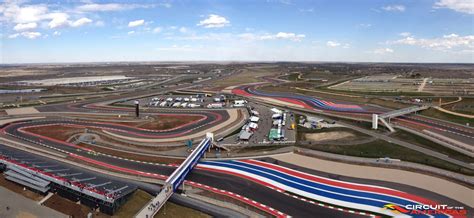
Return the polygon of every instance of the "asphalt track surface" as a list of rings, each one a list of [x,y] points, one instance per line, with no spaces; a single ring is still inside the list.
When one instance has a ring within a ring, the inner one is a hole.
[[[176,128],[161,130],[153,130],[140,128],[124,125],[102,121],[86,121],[62,119],[45,119],[13,123],[5,127],[5,131],[9,132],[12,134],[24,135],[23,129],[35,127],[43,127],[53,125],[59,125],[83,128],[97,128],[121,134],[121,135],[144,138],[169,138],[182,136],[197,131],[201,131],[211,127],[228,119],[229,115],[226,111],[220,110],[218,111],[193,111],[192,113],[183,111],[179,111],[167,113],[157,113],[159,119],[160,116],[199,116],[200,119],[183,125]]]
[[[273,190],[244,178],[223,173],[219,173],[200,170],[195,170],[189,175],[188,180],[208,185],[213,187],[230,191],[236,193],[272,207],[292,216],[301,217],[355,217],[360,215],[344,213],[338,210],[326,208],[311,204]],[[6,133],[19,139],[35,143],[35,146],[52,149],[69,154],[71,159],[76,159],[79,161],[94,160],[88,164],[100,165],[102,163],[112,166],[112,170],[121,171],[120,169],[125,169],[137,171],[144,173],[158,173],[164,175],[170,175],[176,167],[159,164],[147,164],[100,154],[91,151],[72,144],[29,133],[21,129],[30,127],[33,122],[46,125],[56,124],[61,122],[70,125],[80,125],[87,126],[92,125],[78,121],[68,121],[40,120],[15,123],[6,126],[3,130]],[[119,108],[107,106],[98,106],[94,103],[102,100],[98,99],[86,103],[76,104],[63,104],[51,105],[40,107],[40,111],[45,112],[99,112],[111,113],[124,112],[133,112],[132,108]],[[107,123],[99,122],[94,124],[100,128],[113,128],[120,132],[127,132],[126,134],[136,135],[138,133],[147,137],[160,137],[160,133],[164,137],[179,133],[173,132],[152,132],[135,128]],[[334,109],[334,107],[341,107],[343,112],[360,113],[364,113],[364,108],[360,108],[340,103],[333,103],[321,102],[327,105],[326,109]],[[210,115],[206,112],[205,118],[202,122],[212,122],[218,120],[217,115]],[[171,131],[184,132],[198,123]],[[359,182],[369,183],[371,181],[361,180]],[[220,119],[225,120],[224,114]],[[292,96],[285,96],[286,99]]]
[[[227,190],[254,200],[272,207],[292,216],[299,217],[360,217],[360,215],[348,214],[340,211],[313,205],[275,191],[262,185],[255,183],[243,178],[227,174],[203,171],[201,170],[193,170],[187,178],[188,180],[208,185],[215,188]],[[160,164],[146,164],[118,158],[102,155],[96,155],[89,149],[84,149],[78,146],[63,142],[49,139],[38,136],[25,135],[20,132],[14,132],[15,128],[6,128],[7,133],[17,134],[17,136],[58,149],[64,153],[68,153],[71,159],[75,159],[82,162],[86,158],[97,162],[88,161],[89,163],[101,168],[100,163],[107,164],[103,167],[107,167],[111,170],[120,172],[123,169],[129,169],[142,172],[141,175],[146,175],[146,173],[158,174],[170,176],[176,167]],[[76,158],[79,156],[84,158]]]
[[[312,216],[316,215],[319,217],[350,217],[359,215],[346,213],[336,210],[318,206],[275,191],[263,185],[248,180],[248,179],[223,173],[210,172],[201,170],[195,170],[189,175],[188,180],[208,185],[216,188],[230,191],[242,195],[279,210],[287,214],[294,216]],[[101,163],[106,163],[108,168],[115,171],[122,171],[122,169],[129,169],[142,172],[142,174],[151,173],[157,173],[163,175],[169,175],[174,171],[175,166],[159,164],[147,164],[100,154],[98,155],[90,149],[86,149],[76,145],[52,139],[38,135],[33,135],[25,131],[19,131],[24,127],[29,127],[31,123],[27,122],[16,123],[6,126],[3,130],[10,135],[17,137],[21,139],[49,146],[69,155],[71,159],[77,159],[78,161],[93,160],[97,162],[87,161],[91,164],[98,165],[100,168]],[[364,179],[357,182],[368,183]],[[43,121],[33,121],[37,123]]]

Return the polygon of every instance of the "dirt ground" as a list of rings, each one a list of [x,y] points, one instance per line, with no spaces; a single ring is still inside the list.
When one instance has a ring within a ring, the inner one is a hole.
[[[57,195],[54,195],[44,203],[44,205],[58,211],[62,213],[70,216],[74,218],[80,218],[87,217],[87,213],[91,212],[91,208],[81,204],[75,204],[77,203],[64,198]],[[110,217],[107,215],[102,213],[96,212],[94,212],[94,217]]]
[[[330,132],[312,133],[308,133],[304,134],[304,136],[307,140],[316,141],[321,141],[338,140],[343,139],[352,138],[356,137],[353,133],[341,131],[336,131],[334,132]]]
[[[201,117],[199,116],[155,116],[153,121],[148,121],[136,123],[137,122],[113,122],[118,124],[132,126],[141,128],[145,129],[156,130],[163,130],[170,129],[201,119]]]
[[[35,192],[28,189],[23,190],[23,186],[17,184],[7,180],[2,176],[0,176],[0,186],[4,187],[14,192],[22,195],[26,197],[35,201],[38,201],[42,199],[43,197],[44,196],[40,194]]]
[[[27,128],[27,131],[30,132],[44,136],[60,140],[65,141],[70,137],[75,134],[82,132],[85,130],[74,127],[71,127],[59,125],[51,125],[53,126],[41,127],[37,127]]]

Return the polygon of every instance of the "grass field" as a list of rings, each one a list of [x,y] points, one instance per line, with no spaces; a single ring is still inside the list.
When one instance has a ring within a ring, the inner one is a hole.
[[[298,125],[297,138],[298,141],[302,140],[306,140],[305,138],[305,134],[312,133],[318,133],[337,132],[346,132],[350,133],[354,135],[354,137],[350,137],[349,139],[342,139],[337,141],[353,140],[355,136],[359,142],[359,140],[361,140],[371,138],[370,136],[364,134],[347,128],[339,127],[332,128],[314,129],[309,129]]]
[[[474,115],[474,98],[463,98],[461,101],[456,103],[444,106],[442,107],[444,108],[448,110],[449,110],[460,113]]]
[[[454,115],[445,113],[437,110],[433,108],[429,108],[429,109],[421,111],[420,114],[423,115],[449,121],[463,125],[467,125],[465,124],[468,123],[471,125],[474,125],[474,119],[471,119]]]
[[[113,217],[133,217],[137,213],[138,213],[143,206],[152,199],[151,195],[141,190],[137,190],[130,198],[125,205],[122,206]],[[178,205],[170,202],[167,202],[158,213],[154,218],[167,217],[185,217],[206,218],[211,216],[196,210]]]
[[[427,148],[431,150],[436,151],[449,156],[449,157],[462,161],[470,163],[474,163],[474,158],[471,157],[456,151],[443,146],[426,139],[420,136],[401,130],[396,130],[398,131],[394,133],[390,136],[410,143],[417,145],[421,147]]]
[[[258,82],[263,81],[258,77],[266,76],[275,75],[279,73],[279,71],[275,68],[262,68],[260,69],[244,69],[241,73],[235,74],[230,77],[215,82],[213,86],[224,88],[230,86],[240,85],[242,84]]]
[[[472,176],[474,175],[474,171],[450,163],[424,154],[401,146],[380,140],[375,141],[363,144],[351,145],[332,145],[328,144],[324,145],[317,144],[307,145],[299,145],[301,147],[333,153],[351,156],[374,158],[388,157],[402,160],[431,166],[463,174]]]
[[[173,217],[194,218],[209,218],[212,217],[208,215],[199,211],[189,208],[185,207],[169,202],[167,202],[155,216],[155,218],[168,218]]]

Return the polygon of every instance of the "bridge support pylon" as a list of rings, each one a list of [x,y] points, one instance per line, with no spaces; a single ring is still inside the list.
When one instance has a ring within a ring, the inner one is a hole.
[[[372,114],[372,129],[378,129],[378,121],[379,117],[378,119],[378,114]]]

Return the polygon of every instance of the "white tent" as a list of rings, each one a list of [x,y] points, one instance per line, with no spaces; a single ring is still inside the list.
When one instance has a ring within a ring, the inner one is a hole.
[[[276,108],[272,108],[271,111],[276,114],[282,114],[283,112],[283,111]]]
[[[257,129],[258,128],[258,124],[253,122],[250,122],[248,126],[249,126],[249,128],[253,129]]]
[[[250,119],[251,122],[258,122],[259,121],[259,117],[255,116],[251,116]]]

